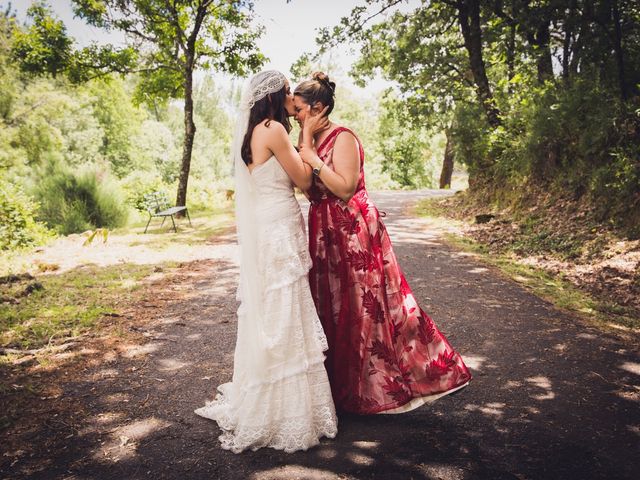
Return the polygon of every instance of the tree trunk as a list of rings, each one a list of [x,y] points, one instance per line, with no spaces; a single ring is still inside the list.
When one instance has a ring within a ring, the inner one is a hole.
[[[569,80],[570,74],[570,59],[574,34],[575,18],[575,14],[577,6],[577,0],[571,0],[568,13],[565,19],[564,24],[563,54],[562,57],[562,76],[565,82]]]
[[[537,69],[539,83],[544,83],[545,81],[553,78],[553,69],[552,56],[550,48],[550,38],[549,21],[545,19],[538,26],[536,37],[536,44],[538,48]]]
[[[454,155],[453,144],[449,129],[445,129],[446,141],[446,145],[444,153],[443,165],[439,181],[439,189],[451,188],[452,175],[454,166]]]
[[[513,94],[514,87],[511,81],[515,75],[515,53],[516,31],[516,25],[513,21],[509,26],[509,35],[506,48],[506,56],[508,71],[508,92]]]
[[[614,23],[614,48],[616,59],[618,72],[620,92],[622,101],[626,101],[628,97],[628,93],[626,84],[625,73],[624,54],[622,42],[622,33],[618,0],[612,0],[612,11]]]
[[[594,7],[593,2],[583,2],[580,15],[580,27],[572,49],[572,55],[569,66],[570,72],[573,75],[577,74],[581,66],[584,47],[590,40],[592,27],[591,26],[594,16]]]
[[[185,75],[184,100],[184,119],[185,133],[180,174],[176,202],[176,206],[186,206],[187,188],[189,176],[193,144],[196,131],[196,127],[193,118],[193,68],[187,68]]]
[[[492,92],[489,83],[483,58],[482,43],[482,36],[480,22],[480,7],[479,0],[465,0],[457,3],[458,14],[458,18],[464,40],[464,44],[469,56],[471,70],[473,75],[478,97],[487,117],[488,123],[494,128],[500,125],[499,111],[494,105]]]

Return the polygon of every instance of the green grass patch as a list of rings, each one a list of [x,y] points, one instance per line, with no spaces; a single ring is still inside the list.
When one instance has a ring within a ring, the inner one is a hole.
[[[82,247],[82,236],[73,246],[65,245],[67,257],[77,258],[78,267],[61,273],[51,272],[42,275],[42,265],[31,250],[23,250],[6,256],[7,261],[0,269],[0,276],[16,273],[31,272],[44,287],[25,296],[24,289],[35,280],[1,284],[0,291],[0,346],[18,349],[38,348],[53,343],[57,343],[96,328],[104,316],[117,310],[117,305],[126,305],[135,291],[141,285],[140,280],[150,274],[158,265],[148,264],[143,257],[140,265],[132,263],[97,266],[82,258],[82,252],[95,246]],[[174,268],[180,262],[175,260],[180,255],[171,255],[193,247],[199,249],[232,226],[233,222],[231,202],[213,210],[193,212],[191,228],[186,218],[177,220],[179,231],[175,234],[166,220],[163,228],[158,228],[162,220],[156,219],[147,234],[143,234],[146,221],[110,232],[105,249],[113,248],[135,259],[137,252],[144,257],[146,250],[168,253],[162,257],[172,261],[162,261],[159,266],[165,269]],[[47,261],[46,251],[41,258]],[[57,248],[55,243],[47,248]],[[12,303],[14,298],[20,303]]]
[[[230,205],[207,211],[198,211],[191,215],[191,228],[187,218],[176,219],[177,233],[173,231],[170,218],[166,219],[163,226],[161,218],[153,218],[146,234],[139,239],[131,242],[130,246],[146,245],[151,248],[159,250],[172,247],[177,244],[192,245],[205,244],[212,238],[222,233],[233,225],[233,210]],[[112,233],[118,235],[143,232],[148,219],[138,222],[125,229],[119,229]]]
[[[434,217],[435,220],[439,217],[445,217],[449,209],[449,207],[443,203],[442,198],[434,198],[432,199],[427,199],[420,201],[413,207],[412,211],[415,215],[419,216]]]
[[[492,252],[484,245],[462,236],[454,234],[445,234],[445,240],[451,245],[461,250],[477,254],[485,262],[495,266],[512,279],[522,284],[536,295],[548,301],[559,308],[577,313],[603,326],[612,325],[635,329],[640,328],[640,320],[631,316],[629,311],[623,306],[596,299],[578,288],[560,275],[555,275],[542,269],[520,263],[511,255]]]
[[[143,265],[128,264],[106,267],[84,266],[68,272],[37,277],[43,288],[19,299],[19,304],[4,303],[0,304],[0,346],[20,349],[39,348],[54,341],[59,342],[67,338],[76,336],[89,330],[106,314],[115,312],[118,304],[125,303],[140,286],[139,281],[153,271],[154,265]],[[10,287],[3,286],[3,295],[13,297],[26,287],[27,282],[13,283]]]

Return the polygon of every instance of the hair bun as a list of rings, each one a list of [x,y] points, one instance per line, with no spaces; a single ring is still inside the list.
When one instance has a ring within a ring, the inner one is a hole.
[[[312,79],[317,81],[325,85],[330,89],[332,93],[335,92],[335,88],[336,86],[335,82],[330,81],[329,77],[326,73],[319,71],[312,73]]]

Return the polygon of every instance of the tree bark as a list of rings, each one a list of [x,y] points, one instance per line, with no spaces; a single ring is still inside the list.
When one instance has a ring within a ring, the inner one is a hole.
[[[570,60],[572,49],[572,44],[574,36],[575,16],[577,5],[577,0],[571,0],[568,13],[565,19],[564,24],[563,54],[562,57],[562,76],[565,81],[568,81],[570,76]]]
[[[584,47],[589,41],[592,35],[592,24],[594,17],[594,6],[593,2],[583,2],[581,6],[580,19],[580,27],[572,49],[572,55],[569,66],[570,72],[573,75],[577,74],[581,67]]]
[[[612,11],[614,23],[614,48],[618,72],[620,93],[622,101],[626,101],[628,97],[625,75],[625,69],[624,54],[622,40],[622,32],[618,0],[612,0]]]
[[[454,155],[453,144],[449,128],[445,129],[446,141],[446,145],[444,153],[443,164],[441,173],[439,181],[439,189],[451,188],[452,175],[454,166]]]
[[[535,42],[538,48],[537,69],[539,83],[544,83],[545,81],[553,78],[553,69],[552,56],[550,48],[550,37],[549,20],[544,18],[538,26],[536,34]]]
[[[493,96],[486,72],[485,64],[483,59],[482,40],[482,35],[480,23],[480,4],[479,0],[463,0],[456,3],[456,7],[458,11],[458,19],[464,40],[464,44],[469,56],[470,65],[480,102],[484,110],[489,124],[494,128],[500,125],[500,113],[493,101]]]
[[[193,117],[193,69],[188,67],[192,64],[188,61],[188,66],[185,72],[184,98],[185,102],[184,107],[184,118],[185,136],[184,140],[180,174],[176,202],[176,206],[186,206],[187,190],[192,152],[193,145],[196,129]]]
[[[513,85],[511,82],[515,75],[515,52],[516,32],[516,28],[515,21],[509,25],[509,36],[506,49],[506,58],[508,70],[508,92],[513,94]]]

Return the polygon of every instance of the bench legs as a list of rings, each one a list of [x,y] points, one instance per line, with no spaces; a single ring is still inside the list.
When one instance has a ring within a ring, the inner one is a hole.
[[[147,232],[147,230],[152,218],[154,218],[150,215],[144,231],[145,235]]]
[[[163,218],[160,228],[162,228],[167,217],[170,217],[172,222],[173,230],[174,228],[174,233],[177,233],[177,228],[174,219],[174,215],[172,214],[170,215],[164,215]],[[144,233],[147,233],[148,228],[152,219],[155,215],[150,215],[149,219],[145,227]],[[192,227],[192,225],[189,214],[187,209],[185,209],[185,213],[188,219],[190,227]]]

